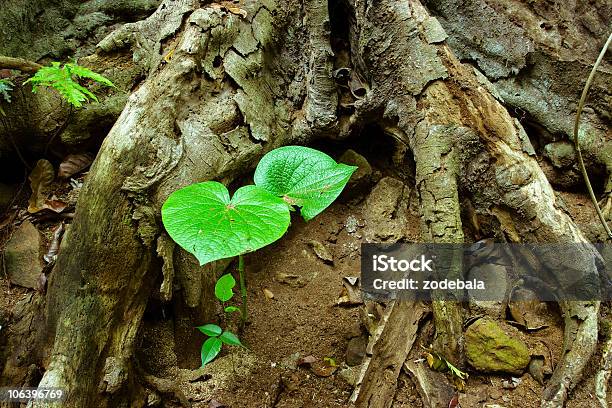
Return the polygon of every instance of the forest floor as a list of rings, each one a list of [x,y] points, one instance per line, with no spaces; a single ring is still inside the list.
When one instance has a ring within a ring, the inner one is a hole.
[[[335,204],[308,224],[294,213],[289,232],[278,242],[245,257],[249,296],[249,322],[240,336],[247,349],[225,348],[217,359],[201,370],[196,370],[200,364],[199,346],[206,338],[194,329],[191,338],[181,340],[180,350],[175,346],[172,318],[153,316],[150,310],[145,315],[137,357],[142,370],[158,377],[171,379],[194,407],[347,407],[368,337],[368,317],[381,312],[382,306],[369,302],[366,307],[359,297],[348,302],[347,289],[351,289],[350,277],[360,277],[360,245],[372,237],[381,222],[372,206],[414,206],[413,182],[408,169],[406,174],[390,174],[388,169],[399,168],[376,158],[393,157],[359,143],[354,149],[366,157],[372,166],[371,184],[360,192],[346,191]],[[460,407],[538,407],[544,387],[528,371],[520,376],[481,374],[465,366],[470,376],[463,392],[459,393]],[[559,359],[563,342],[562,319],[555,304],[543,304],[548,319],[541,329],[520,332],[529,345],[544,351],[546,363],[552,369]],[[9,284],[6,274],[0,275],[0,324],[7,320],[16,304],[33,290]],[[595,217],[585,193],[559,193],[567,208],[580,226],[588,226]],[[393,407],[423,407],[413,378],[402,372]],[[593,407],[592,383],[596,367],[594,363],[589,365],[584,379],[570,396],[567,407]],[[413,210],[403,219],[398,221],[399,213],[389,213],[392,222],[399,221],[401,242],[420,242],[420,221]],[[432,322],[428,320],[422,326],[409,358],[416,361],[423,358],[422,347],[430,346],[434,334]],[[388,176],[404,182],[405,188],[399,197],[390,193],[372,197],[372,186]],[[34,223],[42,234],[41,248],[48,247],[57,218]],[[13,208],[13,224],[19,224],[25,217],[26,197]],[[179,406],[173,396],[166,396],[162,406]],[[59,189],[59,199],[69,200],[70,189]],[[468,319],[477,315],[466,305]],[[5,336],[11,325],[2,328],[1,337]],[[337,158],[342,150],[328,152]],[[498,319],[511,320],[510,313]]]

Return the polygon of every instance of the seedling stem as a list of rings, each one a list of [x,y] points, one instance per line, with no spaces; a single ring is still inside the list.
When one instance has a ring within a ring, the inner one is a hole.
[[[239,254],[238,259],[239,257],[239,262],[238,266],[239,274],[240,287],[242,299],[241,316],[242,320],[242,324],[246,323],[248,318],[247,297],[246,280],[244,268],[244,261],[243,254]]]

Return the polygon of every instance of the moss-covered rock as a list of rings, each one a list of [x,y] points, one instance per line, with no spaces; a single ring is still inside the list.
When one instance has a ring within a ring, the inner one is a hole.
[[[530,360],[530,354],[527,345],[520,339],[518,330],[508,325],[487,318],[483,318],[472,324],[465,333],[465,349],[468,362],[478,371],[487,372],[506,372],[512,374],[521,374],[526,368]]]

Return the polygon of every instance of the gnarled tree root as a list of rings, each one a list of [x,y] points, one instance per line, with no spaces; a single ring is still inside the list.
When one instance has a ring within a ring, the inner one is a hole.
[[[594,380],[595,394],[601,408],[608,408],[607,399],[607,392],[609,380],[612,372],[612,327],[608,326],[605,334],[606,338],[603,348],[599,366],[599,369],[596,374]]]
[[[356,408],[376,408],[391,407],[395,395],[397,379],[416,338],[420,323],[430,309],[421,302],[399,301],[393,301],[388,305],[383,318],[380,322],[375,335],[371,339],[367,348],[368,354],[365,360],[358,380],[350,401]]]

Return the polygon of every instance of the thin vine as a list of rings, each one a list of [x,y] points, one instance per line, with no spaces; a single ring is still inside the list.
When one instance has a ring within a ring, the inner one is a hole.
[[[598,216],[607,234],[609,239],[612,239],[612,233],[600,208],[598,203],[587,173],[579,144],[578,135],[580,119],[587,95],[595,74],[612,40],[612,33],[611,33],[601,51],[592,69],[584,87],[578,106],[573,133],[574,143],[577,153],[579,166],[589,193],[591,199],[595,207]]]

